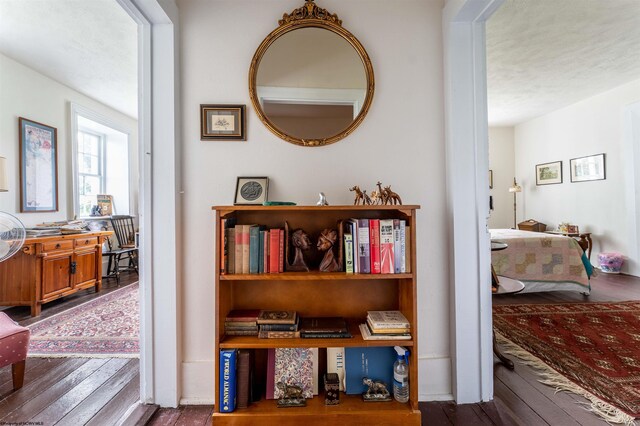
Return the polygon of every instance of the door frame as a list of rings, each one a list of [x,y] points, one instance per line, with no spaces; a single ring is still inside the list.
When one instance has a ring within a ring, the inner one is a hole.
[[[452,364],[452,389],[455,401],[460,404],[491,400],[493,396],[493,371],[490,269],[490,236],[486,227],[489,214],[488,161],[488,120],[487,115],[485,22],[505,0],[447,0],[443,12],[444,67],[445,85],[445,128],[446,144],[448,229],[451,242],[449,247],[451,360]]]

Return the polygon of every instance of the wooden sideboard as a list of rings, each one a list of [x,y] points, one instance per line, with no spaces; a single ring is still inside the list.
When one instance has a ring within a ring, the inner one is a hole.
[[[31,316],[39,316],[43,304],[86,288],[95,287],[96,291],[100,291],[102,280],[102,244],[112,232],[107,231],[33,238],[28,238],[19,252],[4,262],[0,262],[0,306],[31,306]]]

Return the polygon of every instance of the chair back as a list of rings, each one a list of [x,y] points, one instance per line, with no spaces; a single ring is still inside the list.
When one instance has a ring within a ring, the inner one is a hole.
[[[111,217],[111,222],[118,244],[122,248],[131,247],[135,247],[135,229],[132,216],[124,215],[115,215]]]

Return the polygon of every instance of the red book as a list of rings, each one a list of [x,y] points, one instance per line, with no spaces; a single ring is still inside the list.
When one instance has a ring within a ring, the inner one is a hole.
[[[389,219],[385,220],[380,220],[380,252],[381,274],[393,274],[395,269],[394,266],[395,262],[394,251],[394,244],[393,219]]]
[[[380,249],[380,223],[379,219],[370,219],[369,222],[370,255],[371,263],[371,274],[381,274]]]
[[[284,272],[284,230],[279,230],[279,265],[278,270],[280,273]]]
[[[274,397],[275,385],[274,381],[275,377],[275,348],[268,348],[267,351],[267,361],[266,384],[266,399],[275,399]]]
[[[279,261],[279,256],[277,255],[279,252],[280,238],[278,229],[271,229],[269,232],[269,273],[278,273],[279,269],[278,263]]]
[[[225,320],[227,322],[241,322],[256,321],[260,313],[260,310],[254,309],[250,309],[246,310],[232,310],[227,316]]]

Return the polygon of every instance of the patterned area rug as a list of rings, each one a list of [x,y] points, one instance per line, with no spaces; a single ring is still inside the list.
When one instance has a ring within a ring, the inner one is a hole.
[[[559,390],[571,391],[590,399],[590,409],[610,422],[632,424],[634,418],[640,418],[640,302],[621,302],[615,303],[550,304],[538,305],[497,305],[493,307],[494,328],[500,343],[506,348],[506,352],[518,357],[541,373],[543,383],[554,386]]]
[[[138,282],[60,313],[29,326],[31,333],[28,357],[90,357],[94,358],[109,357],[138,358],[139,354],[139,319]]]

